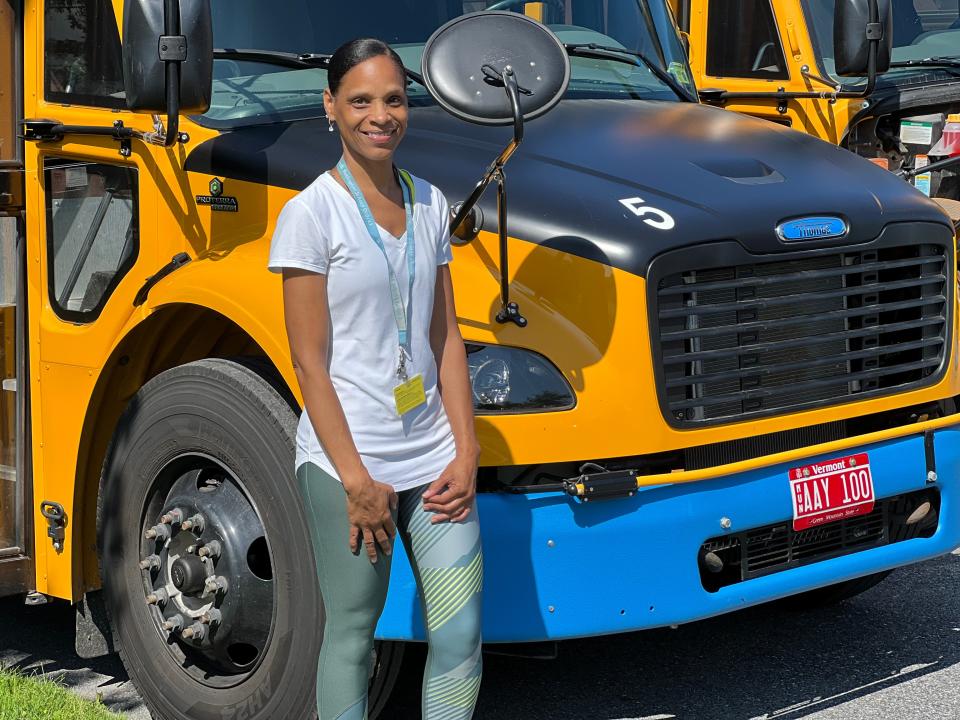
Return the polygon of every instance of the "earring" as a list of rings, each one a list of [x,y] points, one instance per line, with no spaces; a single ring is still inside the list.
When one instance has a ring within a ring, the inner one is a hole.
[[[328,131],[332,133],[335,129],[334,124],[334,120],[328,118]]]

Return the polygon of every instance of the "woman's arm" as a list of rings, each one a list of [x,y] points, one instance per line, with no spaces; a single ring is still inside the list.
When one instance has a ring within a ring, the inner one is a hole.
[[[459,521],[467,517],[473,504],[479,451],[474,425],[473,403],[464,345],[457,322],[451,276],[448,265],[440,265],[437,270],[434,307],[432,313],[430,333],[431,346],[438,366],[438,383],[444,408],[450,422],[456,449],[456,457],[423,495],[425,509],[437,513],[432,522]]]
[[[329,313],[326,275],[286,267],[283,272],[283,296],[285,320],[293,364],[307,411],[317,435],[340,477],[348,497],[347,508],[351,524],[349,542],[351,551],[357,552],[361,535],[371,562],[376,562],[376,542],[386,554],[390,554],[395,527],[390,510],[397,505],[396,495],[391,486],[373,481],[363,464],[351,435],[344,412],[328,372]]]

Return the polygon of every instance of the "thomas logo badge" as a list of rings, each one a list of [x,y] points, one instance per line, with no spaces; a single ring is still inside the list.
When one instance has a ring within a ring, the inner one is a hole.
[[[238,212],[238,202],[236,197],[228,196],[223,195],[224,189],[224,181],[215,177],[209,181],[209,195],[196,195],[196,201],[198,205],[205,205],[210,207],[212,211],[225,212]]]
[[[785,242],[811,241],[845,237],[849,231],[849,227],[845,220],[837,217],[826,216],[801,218],[784,222],[777,226],[776,231],[779,238]]]

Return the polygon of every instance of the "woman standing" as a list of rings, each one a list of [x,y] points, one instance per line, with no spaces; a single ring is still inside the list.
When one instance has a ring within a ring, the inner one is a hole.
[[[344,157],[286,205],[277,222],[269,262],[271,270],[282,271],[285,318],[295,369],[306,406],[298,428],[297,476],[308,514],[326,617],[318,670],[317,695],[320,720],[365,718],[374,630],[386,597],[394,535],[399,527],[418,582],[429,644],[422,703],[425,720],[457,720],[472,716],[481,678],[480,608],[483,567],[474,492],[478,455],[464,345],[456,321],[450,273],[449,210],[443,195],[432,185],[394,168],[393,155],[408,125],[406,79],[401,59],[383,41],[359,38],[340,47],[330,61],[324,103],[331,131],[339,129]]]

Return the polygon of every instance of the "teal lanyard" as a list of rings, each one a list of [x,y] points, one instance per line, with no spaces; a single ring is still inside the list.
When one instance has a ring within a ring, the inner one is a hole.
[[[388,258],[379,229],[374,219],[370,208],[343,158],[337,163],[337,169],[354,200],[371,239],[384,256],[388,272],[392,305],[398,335],[399,357],[397,375],[406,380],[406,358],[410,353],[408,326],[408,314],[412,300],[415,277],[415,247],[413,213],[413,205],[408,184],[400,179],[406,218],[406,257],[408,273],[408,285],[407,300],[405,304],[399,281]]]

